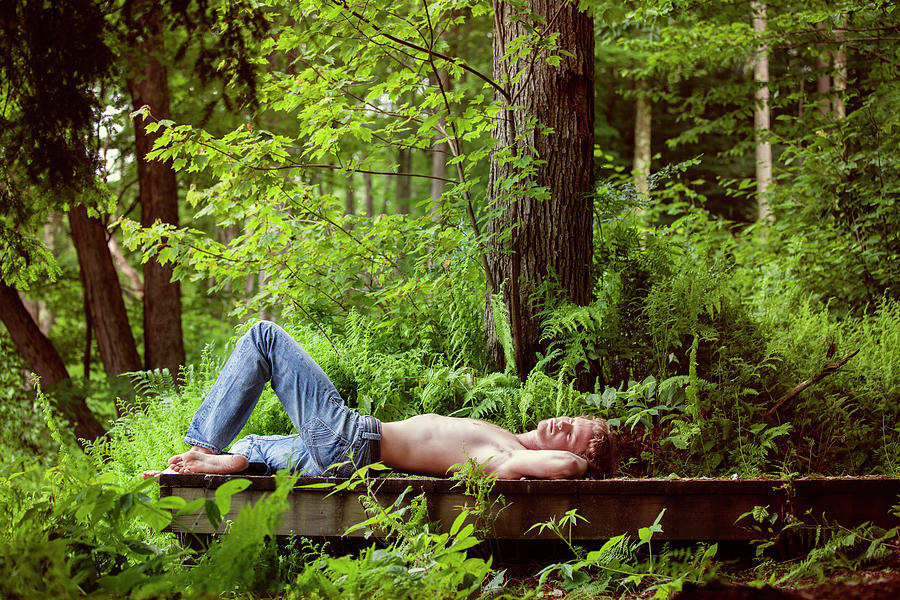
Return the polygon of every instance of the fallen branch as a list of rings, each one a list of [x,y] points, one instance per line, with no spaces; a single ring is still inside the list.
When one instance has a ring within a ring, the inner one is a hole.
[[[826,376],[837,370],[845,364],[862,349],[858,349],[838,362],[826,364],[818,374],[808,380],[804,381],[780,398],[774,406],[766,413],[771,416],[776,411],[787,402],[799,394],[808,387],[818,382]]]

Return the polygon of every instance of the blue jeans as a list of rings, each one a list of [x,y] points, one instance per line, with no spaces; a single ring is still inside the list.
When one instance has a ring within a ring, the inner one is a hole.
[[[218,453],[232,442],[246,423],[268,380],[298,433],[292,435],[246,436],[232,446],[231,453],[246,456],[250,462],[265,463],[270,473],[287,467],[309,476],[349,477],[355,469],[379,460],[381,424],[375,417],[361,415],[354,409],[348,409],[330,379],[300,345],[283,329],[271,322],[261,321],[254,324],[239,341],[213,386],[194,416],[184,439],[188,444],[200,446]]]

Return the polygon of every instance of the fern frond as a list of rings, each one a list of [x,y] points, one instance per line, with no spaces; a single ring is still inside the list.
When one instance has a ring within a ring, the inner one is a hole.
[[[492,295],[490,299],[495,329],[499,343],[503,349],[507,372],[514,372],[516,367],[513,336],[512,338],[510,319],[508,310],[502,298],[502,290],[496,294]]]

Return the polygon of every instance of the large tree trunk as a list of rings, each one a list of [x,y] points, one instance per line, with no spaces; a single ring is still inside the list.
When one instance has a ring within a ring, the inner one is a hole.
[[[577,10],[575,3],[562,3],[552,0],[529,0],[529,10],[541,16],[547,23],[538,25],[547,36],[558,34],[561,64],[553,68],[542,57],[526,66],[500,62],[508,43],[528,31],[516,18],[523,12],[505,3],[495,3],[494,60],[494,80],[504,82],[521,67],[527,68],[517,82],[507,84],[506,104],[523,107],[502,112],[493,134],[499,141],[490,165],[490,197],[492,209],[501,213],[490,224],[489,268],[492,280],[503,284],[503,300],[509,310],[514,346],[515,367],[520,377],[525,378],[535,364],[541,347],[538,307],[532,300],[536,287],[552,273],[569,300],[583,306],[592,299],[592,219],[594,103],[593,90],[593,26],[590,16]],[[546,199],[503,189],[503,183],[518,175],[513,163],[499,161],[496,153],[511,147],[518,157],[529,153],[532,146],[544,164],[538,166],[535,178],[526,187],[540,186],[547,190]],[[485,312],[489,348],[495,360],[503,362],[502,350],[498,342],[489,301]],[[533,118],[554,132],[526,131],[525,120]]]
[[[69,375],[61,357],[52,343],[40,329],[26,308],[16,290],[0,281],[0,316],[19,352],[30,368],[40,379],[43,389],[50,389],[69,381]],[[65,394],[63,400],[59,401],[58,409],[72,424],[76,438],[92,441],[105,434],[105,430],[87,406],[84,398]]]
[[[755,95],[754,122],[756,145],[756,167],[758,222],[768,224],[774,220],[767,196],[768,189],[772,181],[772,173],[773,165],[771,145],[769,139],[770,127],[768,50],[762,43],[757,49],[754,59],[754,79],[757,86]],[[753,26],[755,31],[761,34],[765,32],[767,21],[765,4],[754,0],[751,4],[753,15]]]
[[[181,318],[180,284],[172,281],[172,265],[164,266],[152,258],[144,266],[144,332],[146,368],[167,368],[175,378],[185,360]],[[158,119],[166,119],[170,117],[169,94],[166,69],[160,61],[164,53],[159,4],[147,0],[138,3],[136,10],[143,13],[139,21],[144,29],[138,46],[139,54],[136,76],[127,82],[135,110],[145,105],[149,106],[152,115]],[[157,161],[146,161],[145,156],[151,149],[158,134],[147,134],[143,118],[139,116],[135,120],[135,140],[140,192],[142,226],[149,227],[158,221],[178,226],[178,198],[175,174],[168,164]]]
[[[98,218],[89,217],[84,206],[79,205],[68,210],[71,236],[77,252],[85,295],[88,305],[90,322],[96,335],[102,361],[107,375],[116,375],[126,372],[140,370],[142,366],[127,316],[120,285],[106,241],[106,228]]]

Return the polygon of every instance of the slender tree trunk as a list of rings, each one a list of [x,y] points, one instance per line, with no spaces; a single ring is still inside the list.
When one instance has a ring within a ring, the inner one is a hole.
[[[431,210],[432,214],[436,216],[440,213],[439,203],[444,190],[444,181],[436,178],[443,178],[446,176],[448,155],[450,150],[449,145],[446,141],[434,143],[432,150],[432,176],[437,179],[432,179],[430,192],[433,202]],[[433,74],[434,83],[447,93],[451,92],[451,82],[448,72],[444,69],[438,69],[435,77]],[[442,117],[439,122],[443,126],[447,120]],[[458,151],[462,151],[461,147]]]
[[[181,317],[181,299],[179,283],[172,281],[173,265],[160,265],[156,259],[150,259],[144,266],[144,332],[146,368],[167,368],[176,379],[185,359]],[[150,0],[139,0],[137,10],[143,13],[140,23],[145,27],[138,45],[139,55],[136,76],[127,82],[135,110],[147,104],[156,119],[170,118],[170,103],[166,69],[161,60],[164,55],[160,5]],[[178,226],[178,197],[175,173],[169,164],[145,159],[158,135],[148,133],[142,116],[135,119],[135,140],[140,192],[142,226],[149,227],[158,221]]]
[[[115,236],[109,236],[108,245],[110,253],[114,259],[117,270],[123,274],[131,286],[125,290],[130,296],[142,300],[144,292],[144,285],[138,272],[127,260],[122,252],[120,247],[117,242]]]
[[[648,96],[649,86],[645,80],[639,80],[637,84],[636,112],[634,133],[635,137],[633,167],[635,185],[638,193],[642,198],[649,194],[649,177],[651,162],[651,147],[652,107]]]
[[[40,330],[45,335],[49,335],[54,319],[54,315],[48,311],[45,301],[31,300],[27,300],[23,299],[22,301],[27,310]]]
[[[436,178],[431,180],[430,193],[433,203],[431,210],[432,214],[437,215],[440,213],[440,202],[445,186],[445,182],[438,178],[446,178],[447,164],[449,149],[447,142],[440,142],[433,145],[432,150],[432,166],[431,175]]]
[[[756,166],[758,221],[765,224],[772,223],[773,217],[767,196],[768,189],[772,181],[772,174],[773,166],[771,145],[768,138],[770,130],[768,51],[764,44],[759,44],[754,59],[754,79],[757,86],[755,95],[754,124],[756,143]],[[753,12],[753,29],[760,34],[765,33],[767,21],[765,4],[754,0],[751,4]]]
[[[257,274],[257,281],[258,289],[262,290],[266,286],[267,280],[266,269],[260,268]],[[273,320],[273,315],[268,304],[267,306],[262,309],[260,313],[260,318],[263,320]]]
[[[34,373],[39,377],[43,388],[48,390],[69,382],[69,375],[61,357],[52,343],[40,329],[26,309],[17,291],[0,280],[0,316],[20,354]],[[105,430],[87,406],[84,398],[63,394],[64,400],[60,401],[57,408],[72,424],[76,439],[94,440],[105,434]]]
[[[831,102],[829,97],[831,90],[831,77],[829,71],[831,66],[828,57],[829,53],[820,53],[816,59],[818,75],[816,82],[817,97],[816,102],[820,114],[827,115],[831,112]],[[816,23],[816,29],[822,32],[825,30],[825,23]]]
[[[346,177],[345,196],[345,214],[350,215],[355,214],[355,197],[353,179],[354,181],[354,175],[352,172],[348,172]]]
[[[411,178],[407,176],[398,176],[396,182],[397,186],[396,191],[397,213],[402,214],[410,214],[411,205]],[[398,171],[401,173],[407,173],[411,171],[412,155],[412,150],[408,148],[400,148],[398,151]]]
[[[89,317],[93,326],[105,372],[109,375],[116,375],[126,372],[140,370],[142,366],[127,316],[120,285],[107,245],[105,228],[100,220],[89,216],[84,206],[79,205],[69,210],[70,231],[78,256],[84,290],[89,309]]]
[[[374,203],[371,174],[367,173],[363,173],[364,185],[364,196],[366,216],[370,218],[374,216]]]
[[[489,267],[493,281],[503,282],[503,300],[509,312],[514,345],[515,369],[523,380],[536,363],[537,353],[545,349],[540,339],[539,306],[531,300],[538,286],[548,277],[553,276],[570,302],[584,306],[592,299],[592,219],[594,106],[593,85],[594,44],[592,19],[573,4],[549,0],[529,0],[527,9],[545,20],[539,26],[548,36],[557,34],[561,63],[554,67],[542,59],[517,65],[501,61],[509,43],[528,31],[518,19],[523,10],[502,2],[495,2],[494,59],[494,81],[509,82],[512,75],[524,66],[525,71],[517,81],[505,84],[510,97],[504,97],[506,105],[523,107],[504,110],[497,119],[494,135],[499,142],[490,163],[490,205],[501,214],[490,223]],[[542,163],[529,187],[543,187],[547,192],[543,199],[530,193],[506,193],[502,184],[518,174],[513,163],[497,160],[496,153],[510,147],[520,157],[534,149]],[[500,364],[504,356],[497,339],[490,302],[486,303],[486,317],[489,351]],[[526,131],[522,123],[531,117],[554,132]]]
[[[833,79],[834,89],[834,97],[832,101],[832,110],[836,118],[842,118],[846,116],[846,111],[843,94],[846,88],[848,77],[846,50],[842,42],[834,52],[834,75]],[[843,32],[839,29],[836,33],[838,40],[842,40],[843,36]],[[841,18],[841,27],[845,27],[846,17]]]

